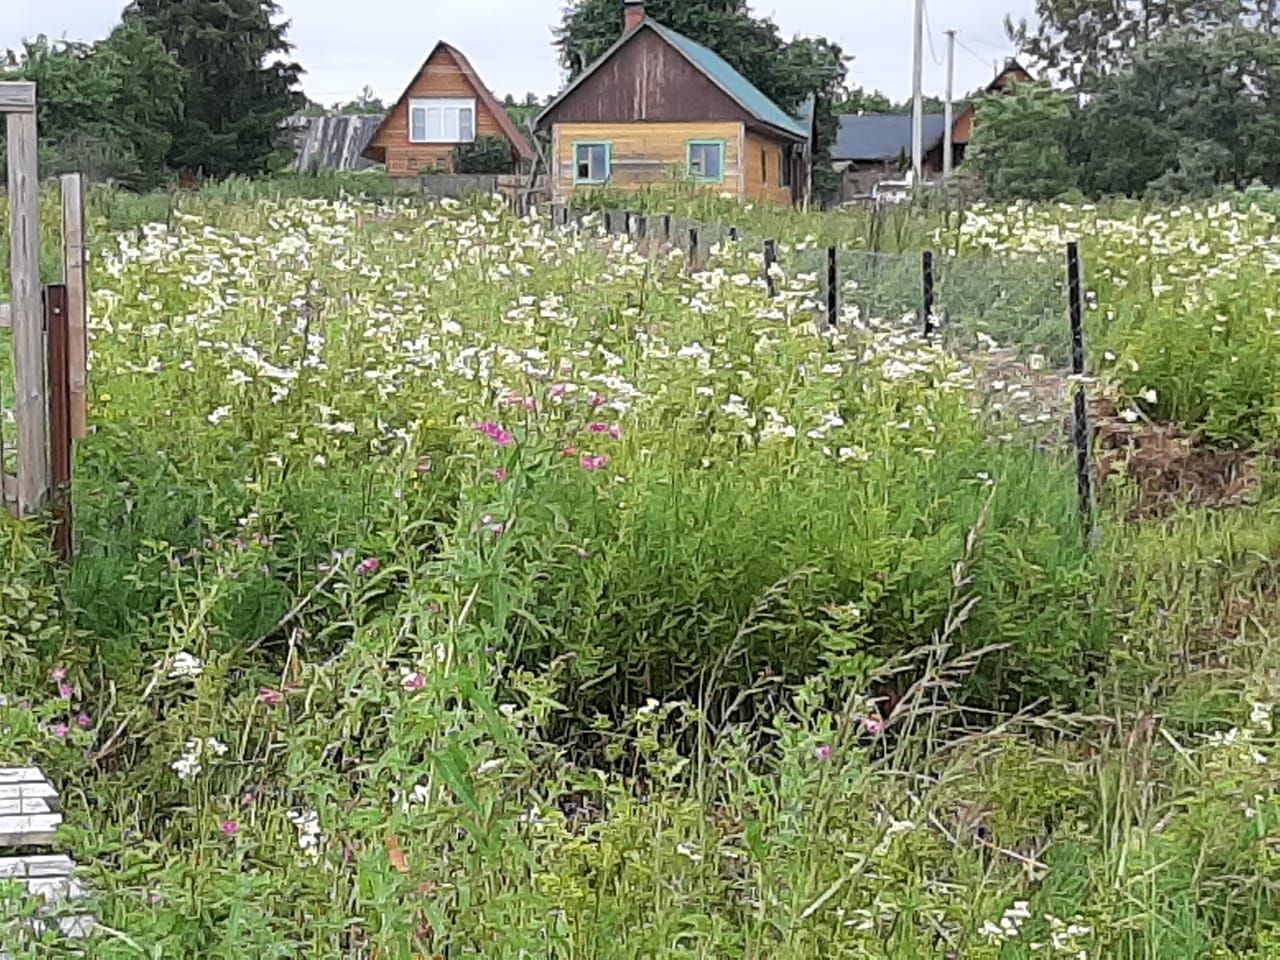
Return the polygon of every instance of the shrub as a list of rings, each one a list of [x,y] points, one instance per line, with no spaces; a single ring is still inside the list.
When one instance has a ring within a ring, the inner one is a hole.
[[[493,135],[481,135],[474,142],[459,145],[454,148],[452,156],[454,172],[462,174],[504,174],[512,172],[514,167],[512,146],[504,137]]]

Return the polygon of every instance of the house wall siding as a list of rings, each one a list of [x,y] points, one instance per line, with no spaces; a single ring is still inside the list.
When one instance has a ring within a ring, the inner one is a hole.
[[[677,122],[734,121],[748,123],[754,118],[652,30],[642,30],[574,90],[544,118],[544,124],[582,123]]]
[[[744,125],[734,122],[701,122],[696,123],[559,123],[553,128],[552,173],[553,195],[557,202],[567,199],[579,186],[575,184],[575,144],[604,142],[612,146],[612,174],[609,186],[631,190],[684,178],[688,143],[692,141],[725,141],[724,182],[705,185],[708,190],[742,196],[746,182],[743,160]]]
[[[496,119],[448,51],[441,48],[435,52],[410,88],[408,93],[392,110],[383,129],[370,145],[384,151],[387,170],[391,176],[416,176],[421,172],[439,169],[452,173],[452,153],[456,144],[416,144],[410,142],[409,105],[411,99],[422,97],[467,97],[476,99],[476,136],[505,136]]]
[[[792,186],[783,187],[781,182],[782,162],[790,162],[791,142],[767,137],[755,131],[748,131],[746,137],[746,183],[743,195],[748,199],[789,205],[793,200]]]

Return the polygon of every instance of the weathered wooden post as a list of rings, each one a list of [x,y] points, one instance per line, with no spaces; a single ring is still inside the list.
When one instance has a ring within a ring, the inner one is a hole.
[[[8,186],[10,217],[10,253],[11,303],[6,317],[13,334],[14,370],[18,440],[17,474],[12,483],[0,476],[0,490],[12,489],[10,506],[19,517],[34,514],[44,506],[51,488],[49,456],[46,375],[46,351],[40,277],[40,237],[37,150],[36,85],[28,82],[0,82],[0,113],[5,114],[8,145]]]
[[[82,174],[70,173],[61,178],[64,246],[64,283],[67,289],[67,307],[70,410],[72,438],[78,440],[88,437],[87,370],[88,347],[87,338],[87,292],[84,201],[84,180]]]

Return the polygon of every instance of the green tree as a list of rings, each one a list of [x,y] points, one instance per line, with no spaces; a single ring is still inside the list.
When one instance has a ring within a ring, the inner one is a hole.
[[[22,51],[9,50],[4,59],[3,77],[35,81],[39,88],[38,113],[42,169],[51,174],[78,170],[95,179],[112,179],[139,190],[154,186],[167,176],[166,156],[170,147],[170,131],[178,112],[181,95],[182,74],[161,44],[132,25],[124,24],[100,43],[52,42],[42,35],[25,43]]]
[[[1093,194],[1116,193],[1139,195],[1150,190],[1164,196],[1180,193],[1207,193],[1220,183],[1243,186],[1257,179],[1271,185],[1280,184],[1280,36],[1252,29],[1232,28],[1206,33],[1186,28],[1168,33],[1139,49],[1128,70],[1100,79],[1085,111],[1077,151],[1083,189]]]
[[[385,114],[388,108],[384,101],[377,96],[371,86],[366,85],[355,99],[344,103],[335,103],[329,112],[339,115],[370,115]]]
[[[821,38],[798,38],[785,42],[773,21],[752,15],[746,0],[649,0],[649,16],[715,51],[777,104],[795,113],[811,94],[816,97],[816,128],[815,189],[824,194],[835,186],[835,176],[827,159],[839,126],[832,105],[843,97],[848,58],[838,45]],[[555,34],[561,62],[573,79],[619,39],[624,25],[618,0],[576,0],[568,8]]]
[[[1006,18],[1006,32],[1024,55],[1041,66],[1049,78],[1088,90],[1099,78],[1127,69],[1140,49],[1170,32],[1189,27],[1205,33],[1228,28],[1253,30],[1274,36],[1280,29],[1280,7],[1275,0],[1085,0],[1036,0],[1036,24]]]
[[[968,166],[979,177],[992,198],[1003,201],[1022,198],[1037,200],[1052,199],[1078,187],[1078,176],[1068,154],[1075,120],[1071,95],[1056,91],[1042,83],[1021,83],[1003,93],[990,95],[979,101],[973,139],[968,150]]]
[[[135,22],[165,45],[185,74],[182,111],[174,127],[169,163],[173,169],[215,177],[271,173],[284,165],[290,156],[281,123],[306,103],[298,89],[301,66],[284,59],[293,48],[285,38],[289,23],[278,20],[280,10],[275,0],[134,0],[125,8],[125,22]]]

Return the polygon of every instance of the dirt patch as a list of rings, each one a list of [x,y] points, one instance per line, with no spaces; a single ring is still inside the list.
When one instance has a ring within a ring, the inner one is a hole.
[[[1130,517],[1140,519],[1165,516],[1181,503],[1214,509],[1235,508],[1258,500],[1262,484],[1257,452],[1212,446],[1174,425],[1129,418],[1120,415],[1114,402],[1102,398],[1091,403],[1096,471],[1100,484],[1117,475],[1130,480],[1137,498]]]

